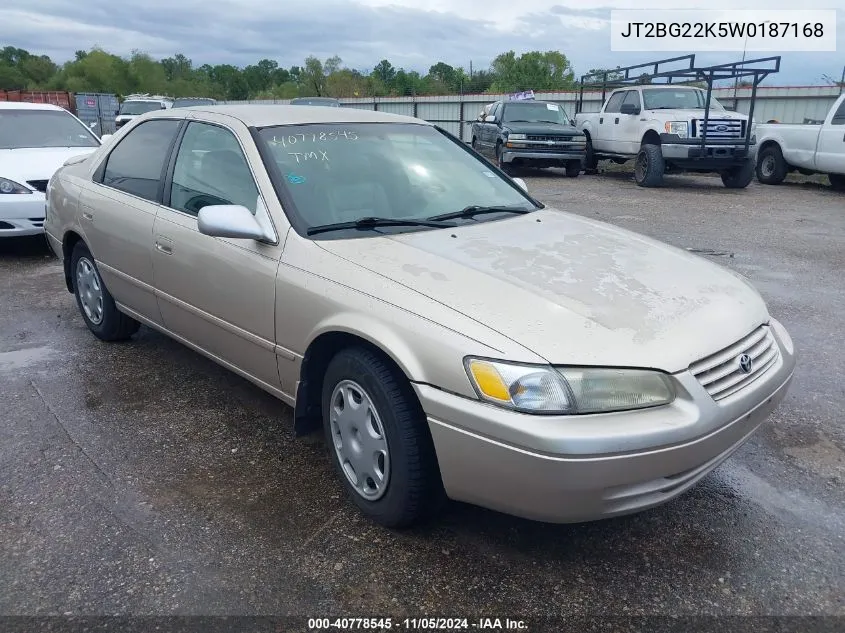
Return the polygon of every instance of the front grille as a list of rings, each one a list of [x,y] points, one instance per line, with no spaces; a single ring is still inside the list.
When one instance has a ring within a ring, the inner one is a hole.
[[[715,140],[720,139],[727,139],[744,138],[745,134],[745,121],[737,119],[709,119],[707,122],[707,138]],[[704,126],[704,120],[693,120],[693,136],[699,137],[703,134]]]
[[[736,393],[747,386],[761,376],[775,364],[779,354],[778,348],[768,326],[761,326],[739,341],[721,351],[691,365],[689,369],[715,400],[720,400]],[[745,372],[740,366],[740,358],[744,353],[751,357],[752,363],[751,371]]]
[[[571,136],[539,135],[527,135],[527,140],[531,141],[546,142],[551,141],[557,143],[566,143],[571,142],[573,137]]]
[[[48,180],[28,180],[27,183],[32,187],[38,191],[42,192],[46,192],[48,183]]]
[[[43,218],[29,218],[29,220],[32,224],[33,226],[38,227],[43,227],[43,226],[45,219]]]

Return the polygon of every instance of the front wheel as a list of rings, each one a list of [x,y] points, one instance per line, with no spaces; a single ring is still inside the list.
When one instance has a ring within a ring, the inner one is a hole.
[[[660,146],[653,144],[645,144],[641,148],[636,158],[634,175],[636,183],[640,186],[645,187],[659,187],[662,183],[665,170],[665,163]]]
[[[512,171],[508,163],[505,163],[503,159],[503,146],[500,141],[496,146],[495,152],[496,164],[499,169],[508,174],[511,174]]]
[[[721,178],[725,187],[738,189],[747,187],[750,183],[754,175],[754,164],[749,160],[742,165],[721,171]]]
[[[369,349],[356,347],[340,351],[330,362],[325,374],[322,395],[323,422],[332,462],[354,504],[368,517],[386,527],[401,528],[420,523],[437,512],[444,495],[433,444],[425,415],[407,379],[384,358]]]
[[[845,191],[845,174],[831,174],[833,173],[827,175],[832,188],[837,191]]]
[[[71,267],[73,291],[80,311],[87,326],[94,335],[105,341],[118,341],[130,338],[141,327],[138,322],[118,310],[112,297],[101,278],[96,263],[87,246],[81,241],[75,245],[71,257]]]
[[[788,172],[788,166],[785,161],[780,148],[774,145],[770,145],[759,152],[756,165],[756,175],[759,182],[768,185],[777,185],[783,182]]]
[[[574,178],[579,176],[581,172],[582,168],[581,161],[569,161],[566,165],[565,172],[567,177]]]
[[[585,173],[595,173],[598,166],[598,160],[590,137],[588,136],[586,140],[586,152],[584,164]]]

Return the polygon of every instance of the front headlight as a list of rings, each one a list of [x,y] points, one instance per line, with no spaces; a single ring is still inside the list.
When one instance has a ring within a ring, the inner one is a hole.
[[[684,138],[688,136],[688,123],[684,121],[682,122],[673,121],[665,122],[665,127],[666,133],[680,136],[680,137]]]
[[[31,194],[32,191],[14,181],[0,177],[0,194]]]
[[[467,357],[465,364],[468,375],[480,399],[491,404],[526,413],[567,415],[631,410],[668,404],[674,400],[675,394],[669,378],[658,371],[632,369],[555,367],[536,365],[524,365]]]
[[[511,140],[526,140],[526,134],[520,133],[512,133],[508,135],[508,139]]]

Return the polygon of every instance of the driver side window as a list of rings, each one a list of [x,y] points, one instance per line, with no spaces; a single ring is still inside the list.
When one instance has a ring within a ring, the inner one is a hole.
[[[258,189],[241,148],[234,134],[227,129],[206,123],[190,122],[184,135],[175,161],[169,207],[196,216],[202,207],[212,205],[242,205],[255,214],[258,200]]]

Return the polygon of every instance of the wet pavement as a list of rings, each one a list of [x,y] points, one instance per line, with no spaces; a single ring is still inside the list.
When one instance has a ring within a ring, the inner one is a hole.
[[[293,438],[291,410],[254,386],[166,337],[144,328],[130,343],[104,344],[89,334],[61,277],[60,266],[39,238],[0,244],[0,614],[122,614],[461,615],[488,613],[512,616],[662,614],[845,614],[845,386],[845,196],[811,183],[726,191],[717,178],[672,177],[664,190],[638,189],[625,173],[572,179],[547,175],[526,178],[531,192],[546,203],[623,226],[698,252],[750,277],[791,333],[801,357],[791,392],[759,433],[693,490],[667,505],[633,516],[580,525],[542,525],[453,502],[435,524],[405,532],[390,532],[363,519],[344,498],[320,437]]]

